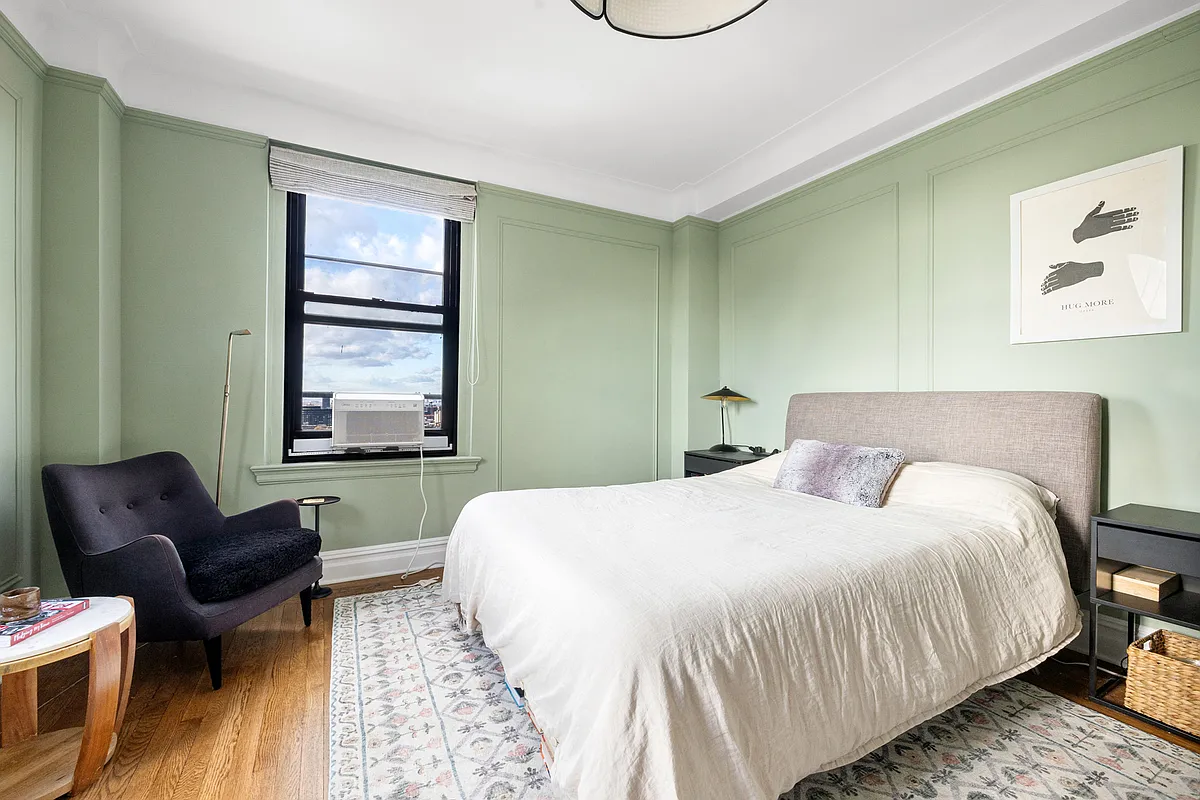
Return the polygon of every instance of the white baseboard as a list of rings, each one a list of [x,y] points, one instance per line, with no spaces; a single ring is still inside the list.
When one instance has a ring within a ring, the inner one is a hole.
[[[416,540],[321,552],[321,557],[324,563],[322,582],[326,585],[403,573],[412,559],[412,570],[416,571],[443,564],[445,560],[448,536],[424,537],[414,560],[413,555],[418,546]]]

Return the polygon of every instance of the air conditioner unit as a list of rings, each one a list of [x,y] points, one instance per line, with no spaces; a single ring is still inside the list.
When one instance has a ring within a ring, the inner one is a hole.
[[[424,442],[424,396],[419,394],[334,392],[332,398],[332,446],[333,450],[400,448],[421,447]]]

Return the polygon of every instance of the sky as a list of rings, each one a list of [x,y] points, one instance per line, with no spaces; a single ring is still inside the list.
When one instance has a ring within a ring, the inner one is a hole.
[[[311,256],[325,256],[443,271],[443,219],[402,211],[311,195],[307,196],[305,290],[317,293],[418,303],[440,303],[442,292],[442,276],[319,261]],[[303,391],[379,391],[441,393],[442,368],[442,336],[425,333],[307,325],[305,330]],[[351,312],[366,317],[406,317],[414,321],[438,321],[436,317],[376,309],[359,309]],[[321,314],[340,313],[323,306]]]

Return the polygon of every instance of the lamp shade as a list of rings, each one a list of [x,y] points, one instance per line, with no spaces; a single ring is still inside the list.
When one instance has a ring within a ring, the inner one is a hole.
[[[726,386],[722,386],[719,390],[703,395],[701,399],[718,400],[730,402],[736,402],[747,401],[751,399],[735,391]]]
[[[611,27],[621,32],[640,37],[665,39],[695,36],[717,30],[743,18],[764,4],[767,0],[571,0],[577,7],[593,19],[605,19]]]

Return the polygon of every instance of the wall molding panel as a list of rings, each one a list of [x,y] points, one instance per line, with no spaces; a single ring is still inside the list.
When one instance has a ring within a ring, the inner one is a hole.
[[[879,264],[893,295],[889,303],[896,321],[889,333],[892,342],[880,342],[880,347],[891,347],[893,354],[886,386],[876,386],[880,389],[899,389],[901,361],[900,344],[900,182],[890,182],[848,198],[836,200],[815,209],[809,204],[794,218],[728,241],[721,260],[721,306],[722,348],[721,371],[722,382],[745,390],[758,375],[744,375],[739,371],[738,354],[742,339],[750,338],[750,350],[757,351],[771,345],[761,341],[761,331],[756,328],[760,314],[751,314],[749,321],[739,310],[739,301],[743,293],[739,288],[739,279],[746,268],[754,262],[747,254],[750,248],[774,239],[882,199],[888,199],[887,210],[881,209],[889,228],[887,247],[889,265]],[[755,417],[755,410],[739,408],[731,414],[735,424],[741,416]],[[769,421],[759,421],[751,428],[756,434],[768,435]],[[841,271],[845,264],[833,265],[810,265],[807,269]],[[769,398],[773,402],[779,402],[779,392],[793,393],[781,386],[774,386]],[[776,276],[770,283],[787,284],[786,276]],[[766,401],[767,397],[755,397],[756,403]],[[781,430],[783,423],[773,426]],[[756,440],[751,444],[764,444]]]
[[[881,259],[866,272],[879,282],[896,280],[896,340],[878,341],[879,348],[896,348],[899,388],[939,390],[1052,390],[1097,392],[1107,399],[1106,456],[1102,481],[1108,506],[1131,502],[1200,509],[1196,455],[1181,443],[1200,437],[1200,421],[1194,413],[1200,377],[1192,367],[1200,357],[1200,335],[1186,315],[1200,305],[1200,281],[1194,280],[1200,255],[1200,169],[1200,15],[1194,15],[722,223],[719,236],[722,303],[721,368],[723,377],[745,383],[739,355],[802,329],[802,315],[768,324],[743,319],[737,277],[753,258],[768,258],[746,246],[871,197],[883,187],[894,187],[897,211],[893,220],[876,219],[858,233],[884,247],[896,231],[895,256]],[[1177,145],[1185,146],[1185,323],[1183,333],[1021,345],[1008,344],[1010,277],[1008,197],[1013,193]],[[855,292],[839,292],[838,279],[815,269],[811,291],[827,294],[838,315],[871,322],[870,309]],[[767,381],[770,402],[799,389],[784,376]],[[837,342],[817,334],[795,345],[818,354]],[[825,264],[855,250],[848,237],[842,249],[825,247],[818,258]],[[820,388],[854,390],[862,367],[847,362],[844,385]],[[806,245],[790,256],[801,264]],[[780,435],[759,425],[762,438]],[[774,439],[750,443],[783,446]]]
[[[509,254],[508,247],[513,231],[530,231],[640,251],[652,257],[654,289],[652,392],[651,397],[651,478],[663,475],[660,440],[666,431],[669,436],[669,426],[662,424],[664,393],[662,389],[662,351],[670,332],[664,330],[663,245],[655,242],[535,221],[509,214],[502,214],[496,217],[495,279],[497,286],[495,371],[499,401],[496,405],[497,459],[497,489],[509,488],[506,478],[506,452],[513,446],[505,441],[505,408],[506,404],[505,349],[513,346],[504,334],[505,322],[513,299],[507,296],[511,290],[507,282],[514,267],[508,263]],[[671,228],[667,224],[618,213],[612,219],[652,230],[658,235],[669,237]],[[499,197],[524,203],[531,201],[524,192],[499,191],[489,186],[485,190]],[[555,202],[549,206],[572,212],[578,211],[578,204],[562,204]],[[544,204],[542,197],[535,197],[531,202]],[[596,336],[605,336],[605,331],[596,331]]]

